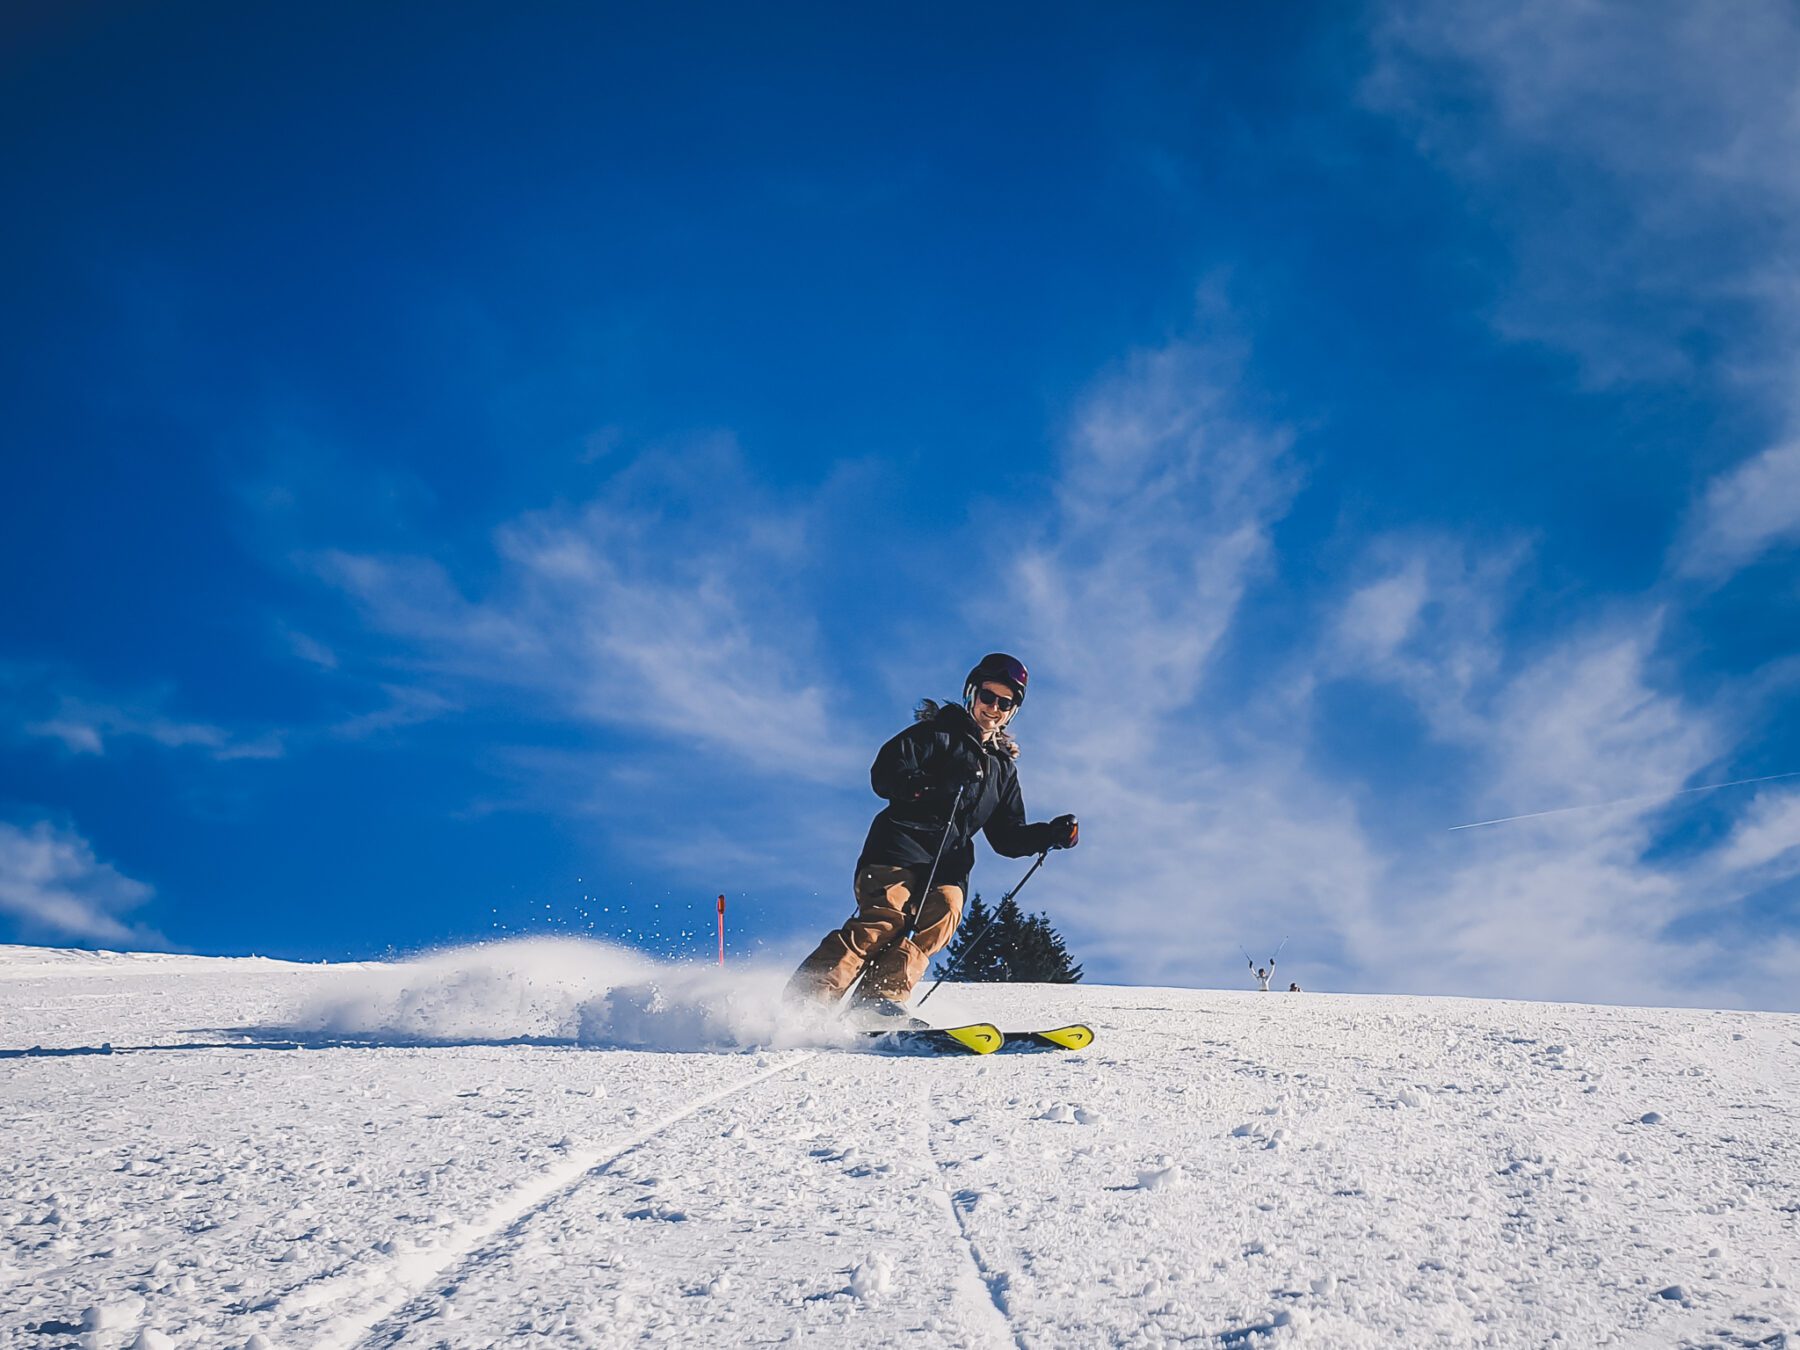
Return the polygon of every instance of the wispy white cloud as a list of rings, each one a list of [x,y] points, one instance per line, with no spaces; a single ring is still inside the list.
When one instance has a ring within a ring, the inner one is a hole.
[[[235,732],[217,724],[173,717],[164,710],[171,697],[167,690],[130,694],[95,691],[89,683],[64,668],[41,664],[0,661],[0,733],[55,741],[71,754],[104,756],[114,742],[137,738],[168,749],[197,751],[217,760],[280,758],[285,752],[284,737],[280,731]]]
[[[138,737],[169,749],[199,749],[220,760],[279,758],[286,752],[282,736],[274,731],[244,738],[214,724],[182,721],[164,716],[148,706],[132,707],[69,696],[57,697],[55,711],[45,718],[23,722],[22,729],[27,735],[59,741],[71,753],[99,755],[106,753],[109,742]]]
[[[1017,648],[1039,675],[1019,728],[1025,793],[1034,817],[1078,810],[1086,843],[1048,868],[1036,892],[1097,975],[1149,981],[1229,982],[1239,941],[1261,947],[1292,933],[1291,956],[1324,986],[1644,1001],[1783,1004],[1779,967],[1749,975],[1710,940],[1664,937],[1700,913],[1741,900],[1777,862],[1748,863],[1758,839],[1681,862],[1659,858],[1664,803],[1639,803],[1472,837],[1444,832],[1466,809],[1495,815],[1676,787],[1733,760],[1742,719],[1719,712],[1742,688],[1695,700],[1669,684],[1658,653],[1665,596],[1595,598],[1563,624],[1519,637],[1513,611],[1531,586],[1532,548],[1522,538],[1486,546],[1425,529],[1369,541],[1318,594],[1281,584],[1280,526],[1306,479],[1290,432],[1247,413],[1236,397],[1245,354],[1231,344],[1180,340],[1122,361],[1077,405],[1047,500],[1015,513],[988,570],[1013,584],[962,606],[968,656],[989,644]],[[628,460],[593,501],[515,516],[494,530],[492,557],[461,561],[334,551],[311,561],[392,645],[394,717],[493,700],[567,729],[553,746],[488,750],[515,791],[471,809],[548,811],[630,835],[637,857],[663,870],[780,877],[783,886],[844,873],[867,815],[831,795],[860,782],[879,732],[824,693],[839,665],[822,661],[805,580],[825,563],[814,540],[818,501],[780,502],[752,479],[727,441],[699,455]],[[1363,778],[1325,760],[1317,740],[1325,693],[1350,680],[1383,686],[1417,709],[1429,743],[1454,752],[1435,815],[1396,818]],[[1302,639],[1272,654],[1259,684],[1217,678],[1234,638],[1267,635],[1261,604],[1289,606]],[[710,797],[703,812],[668,813],[670,781],[686,782],[693,751],[757,802]],[[628,763],[582,743],[583,734],[634,739]],[[884,666],[887,619],[853,659]],[[993,893],[1017,873],[988,859],[976,880]]]
[[[1501,828],[1488,838],[1439,833],[1407,855],[1390,859],[1391,900],[1363,945],[1378,942],[1394,957],[1394,973],[1403,984],[1531,996],[1668,1001],[1691,997],[1699,950],[1659,939],[1663,928],[1703,902],[1689,895],[1680,868],[1648,861],[1659,803],[1634,800],[1604,811]],[[1459,724],[1461,742],[1474,756],[1456,793],[1480,811],[1600,801],[1681,784],[1724,752],[1728,743],[1707,713],[1650,681],[1657,618],[1642,612],[1601,632],[1564,635],[1532,660],[1507,659],[1504,675],[1490,696],[1471,700]]]
[[[1321,643],[1319,677],[1358,676],[1392,683],[1409,694],[1439,737],[1449,741],[1480,740],[1486,729],[1471,712],[1480,698],[1493,691],[1504,657],[1499,631],[1515,576],[1530,554],[1520,540],[1484,553],[1445,535],[1420,533],[1370,539],[1347,578],[1347,587]]]
[[[1241,376],[1241,353],[1226,343],[1180,342],[1132,356],[1080,405],[1063,455],[1054,507],[1034,541],[1013,561],[1020,649],[1040,676],[1019,727],[1022,783],[1035,815],[1075,809],[1084,819],[1084,848],[1057,858],[1038,895],[1094,965],[1134,980],[1188,982],[1219,978],[1219,956],[1266,930],[1271,911],[1324,928],[1327,915],[1368,904],[1375,864],[1346,797],[1307,774],[1302,744],[1251,728],[1267,711],[1226,710],[1207,690],[1220,644],[1239,616],[1246,591],[1270,565],[1274,530],[1302,481],[1287,430],[1261,426],[1238,410],[1231,392]],[[1267,694],[1266,705],[1298,701],[1304,694],[1284,687]]]
[[[860,756],[825,734],[833,711],[822,695],[813,621],[787,590],[793,576],[806,568],[807,509],[777,503],[745,473],[734,444],[719,438],[676,454],[646,456],[612,482],[608,493],[579,507],[526,513],[495,531],[493,568],[479,595],[471,595],[438,559],[326,552],[312,560],[318,574],[353,597],[372,627],[403,643],[406,661],[451,686],[506,694],[578,722],[722,751],[772,771],[822,781],[843,777]]]
[[[1486,715],[1492,785],[1478,805],[1503,805],[1507,801],[1546,800],[1559,793],[1568,800],[1607,800],[1683,783],[1726,751],[1726,742],[1704,709],[1692,706],[1676,693],[1656,689],[1648,673],[1659,632],[1659,616],[1653,611],[1637,613],[1608,631],[1569,635],[1512,675]]]
[[[335,651],[324,643],[305,633],[289,628],[282,628],[282,635],[292,653],[303,661],[324,670],[336,670],[339,665],[339,659]]]
[[[1771,880],[1800,874],[1800,792],[1789,789],[1762,792],[1738,820],[1725,844],[1718,849],[1717,860],[1720,867],[1730,872],[1751,874],[1761,879]]]
[[[1521,635],[1512,608],[1529,583],[1531,552],[1523,543],[1484,554],[1459,541],[1405,535],[1372,543],[1329,608],[1321,658],[1294,665],[1291,736],[1303,742],[1312,692],[1346,676],[1385,685],[1416,707],[1435,744],[1455,750],[1454,769],[1436,765],[1447,802],[1494,816],[1592,802],[1611,806],[1405,845],[1388,832],[1353,828],[1352,876],[1369,878],[1378,895],[1334,925],[1346,975],[1395,987],[1794,1006],[1794,960],[1736,961],[1715,936],[1731,925],[1702,922],[1787,876],[1791,822],[1782,798],[1735,790],[1705,798],[1730,823],[1725,843],[1697,853],[1660,847],[1688,802],[1655,797],[1734,766],[1748,726],[1792,681],[1769,668],[1694,691],[1658,650],[1667,617],[1693,590],[1675,581],[1715,583],[1800,539],[1800,452],[1794,450],[1800,346],[1800,107],[1791,74],[1800,58],[1800,12],[1777,2],[1733,6],[1531,0],[1505,7],[1400,2],[1374,10],[1364,103],[1409,133],[1423,157],[1454,180],[1473,218],[1511,254],[1512,267],[1493,291],[1490,316],[1498,334],[1570,353],[1592,387],[1663,381],[1723,390],[1778,433],[1703,484],[1667,557],[1668,577],[1638,596],[1591,596],[1562,622]],[[1261,782],[1266,761],[1291,765],[1295,747],[1239,740],[1247,776]]]
[[[1225,346],[1181,342],[1136,354],[1096,388],[1080,409],[1061,463],[1050,523],[1008,562],[1020,608],[1020,635],[1066,698],[1107,706],[1136,688],[1168,710],[1185,706],[1198,695],[1214,650],[1231,622],[1246,586],[1269,559],[1271,525],[1282,516],[1299,483],[1299,469],[1288,453],[1290,433],[1260,427],[1233,414],[1229,389],[1239,370],[1239,354]],[[1126,726],[1089,734],[1068,726],[1062,733],[1080,737],[1083,757],[1096,772],[1134,761],[1145,747]]]
[[[386,701],[384,705],[340,720],[329,727],[329,734],[340,739],[358,740],[426,723],[456,712],[459,705],[438,692],[417,686],[383,683],[379,688]]]
[[[1334,637],[1352,660],[1382,665],[1396,662],[1401,652],[1421,626],[1427,601],[1431,598],[1424,560],[1414,556],[1353,590],[1338,617]]]
[[[1711,481],[1698,505],[1676,560],[1679,571],[1692,576],[1717,577],[1731,574],[1775,547],[1800,543],[1800,441],[1769,448]]]
[[[1518,254],[1516,282],[1497,297],[1496,318],[1506,331],[1576,351],[1596,379],[1640,379],[1685,371],[1693,327],[1729,318],[1773,325],[1789,342],[1800,328],[1795,236],[1800,216],[1800,132],[1792,74],[1800,57],[1800,14],[1779,0],[1722,6],[1679,0],[1591,0],[1577,5],[1544,0],[1497,6],[1470,3],[1397,3],[1378,7],[1371,34],[1374,59],[1364,88],[1366,102],[1408,127],[1424,154],[1460,178],[1475,208],[1504,225]],[[1736,357],[1745,372],[1785,381],[1794,368],[1791,345],[1769,366],[1747,348]]]
[[[1737,820],[1728,844],[1697,852],[1662,849],[1672,820],[1692,804],[1667,794],[1704,777],[1742,751],[1746,707],[1767,697],[1752,679],[1728,685],[1703,702],[1681,692],[1657,652],[1663,616],[1659,601],[1614,599],[1607,618],[1588,618],[1561,632],[1537,632],[1522,646],[1490,636],[1482,640],[1489,676],[1459,689],[1450,681],[1432,689],[1413,663],[1376,658],[1359,670],[1361,677],[1387,680],[1415,701],[1440,739],[1458,746],[1467,762],[1442,788],[1467,808],[1496,815],[1586,804],[1592,808],[1470,833],[1424,833],[1408,848],[1385,852],[1381,904],[1357,919],[1344,944],[1401,989],[1649,1002],[1795,1006],[1794,969],[1737,962],[1726,941],[1732,925],[1706,922],[1781,878],[1781,838],[1794,822],[1747,790],[1710,798],[1709,807]],[[1341,605],[1344,620],[1367,609],[1354,592]],[[1468,587],[1456,581],[1441,599],[1468,604]],[[1506,607],[1496,591],[1484,607],[1498,617]]]
[[[1229,981],[1240,941],[1261,949],[1294,934],[1289,956],[1315,980],[1341,987],[1654,1002],[1793,1003],[1778,973],[1748,975],[1715,940],[1665,934],[1754,890],[1750,855],[1773,846],[1754,830],[1720,856],[1660,858],[1666,798],[1471,836],[1445,833],[1459,808],[1505,812],[1675,789],[1732,758],[1742,719],[1717,710],[1747,695],[1733,687],[1700,704],[1669,683],[1658,653],[1665,601],[1655,596],[1596,598],[1564,627],[1517,633],[1512,610],[1529,589],[1531,550],[1522,540],[1482,549],[1438,533],[1372,539],[1329,589],[1312,639],[1271,657],[1260,687],[1212,679],[1231,638],[1267,630],[1250,598],[1292,606],[1293,593],[1252,589],[1272,574],[1278,525],[1300,482],[1286,432],[1258,425],[1233,404],[1234,357],[1178,343],[1108,376],[1074,419],[1055,505],[1037,540],[1017,558],[1020,644],[1042,684],[1019,724],[1022,778],[1035,815],[1073,808],[1084,817],[1084,848],[1058,857],[1037,894],[1094,968],[1144,981]],[[1396,820],[1360,779],[1319,756],[1320,694],[1346,678],[1387,686],[1417,709],[1430,741],[1455,753],[1437,767],[1442,805],[1435,817]]]
[[[0,918],[7,920],[18,938],[28,941],[66,941],[115,944],[126,948],[167,947],[166,940],[149,928],[129,923],[123,916],[147,901],[153,893],[150,887],[125,875],[98,859],[90,843],[78,834],[43,820],[26,827],[0,821]]]
[[[105,752],[105,744],[99,728],[89,722],[73,719],[54,718],[39,722],[27,723],[23,728],[28,735],[56,740],[72,753],[100,755]]]
[[[70,754],[103,758],[122,741],[138,740],[176,752],[190,752],[215,762],[280,759],[325,739],[353,742],[419,725],[452,714],[460,705],[441,693],[416,685],[380,680],[370,689],[361,678],[345,677],[338,682],[368,706],[366,710],[302,725],[268,728],[232,728],[210,722],[185,720],[168,715],[163,709],[175,696],[166,689],[133,696],[94,692],[89,684],[64,668],[0,663],[0,730],[59,744]],[[336,657],[320,668],[336,673]]]
[[[1670,560],[1687,576],[1717,580],[1777,545],[1800,541],[1800,398],[1800,105],[1793,74],[1800,65],[1800,11],[1780,0],[1718,5],[1679,0],[1590,0],[1579,5],[1545,0],[1498,6],[1401,2],[1378,7],[1365,99],[1411,132],[1425,156],[1457,178],[1473,211],[1498,227],[1515,254],[1515,274],[1494,294],[1493,319],[1500,333],[1572,352],[1594,383],[1715,378],[1752,397],[1785,435],[1716,477],[1697,504],[1686,547]]]

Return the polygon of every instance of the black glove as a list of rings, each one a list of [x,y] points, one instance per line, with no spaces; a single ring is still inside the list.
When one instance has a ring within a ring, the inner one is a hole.
[[[1071,814],[1066,814],[1056,818],[1049,823],[1051,834],[1050,848],[1059,849],[1073,848],[1077,845],[1079,828],[1077,818]]]
[[[954,756],[932,762],[926,767],[908,773],[902,789],[905,797],[915,801],[924,798],[942,798],[946,804],[957,796],[959,788],[965,801],[973,798],[979,789],[982,775],[981,768],[969,761]]]
[[[933,787],[947,795],[954,797],[960,790],[964,799],[973,798],[979,790],[983,775],[981,767],[969,760],[959,757],[951,757],[933,766]]]

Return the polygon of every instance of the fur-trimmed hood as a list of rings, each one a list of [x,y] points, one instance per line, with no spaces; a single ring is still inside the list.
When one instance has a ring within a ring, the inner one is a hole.
[[[986,743],[989,748],[1016,761],[1021,751],[1018,744],[1004,726]],[[915,706],[914,721],[920,723],[934,719],[946,708],[963,706],[957,703],[942,703],[926,697]]]

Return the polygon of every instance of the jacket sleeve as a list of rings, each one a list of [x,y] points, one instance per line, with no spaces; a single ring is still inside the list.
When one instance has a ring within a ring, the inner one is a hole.
[[[989,843],[999,855],[1009,857],[1022,857],[1043,851],[1050,846],[1053,832],[1048,823],[1026,824],[1017,773],[1008,774],[1000,796],[999,804],[984,826],[983,831]]]
[[[881,747],[871,768],[871,785],[877,795],[891,802],[904,802],[916,799],[927,791],[931,780],[923,767],[930,753],[932,733],[922,725],[915,724],[894,736]]]

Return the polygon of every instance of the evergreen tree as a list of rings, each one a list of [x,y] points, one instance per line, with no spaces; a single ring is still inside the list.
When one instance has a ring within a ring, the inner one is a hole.
[[[955,938],[939,960],[938,975],[949,970],[954,981],[1075,983],[1082,978],[1082,967],[1074,962],[1063,940],[1050,924],[1046,914],[1026,915],[1010,897],[990,911],[978,894],[973,897]]]
[[[1001,934],[990,930],[996,916],[977,892],[971,899],[952,941],[939,958],[938,976],[942,977],[944,971],[954,969],[952,979],[956,981],[981,982],[1003,981],[1008,978],[997,954]]]
[[[1075,983],[1082,978],[1083,968],[1074,962],[1064,941],[1051,925],[1045,912],[1024,917],[1021,924],[1011,965],[1011,979],[1024,982],[1059,983]]]

